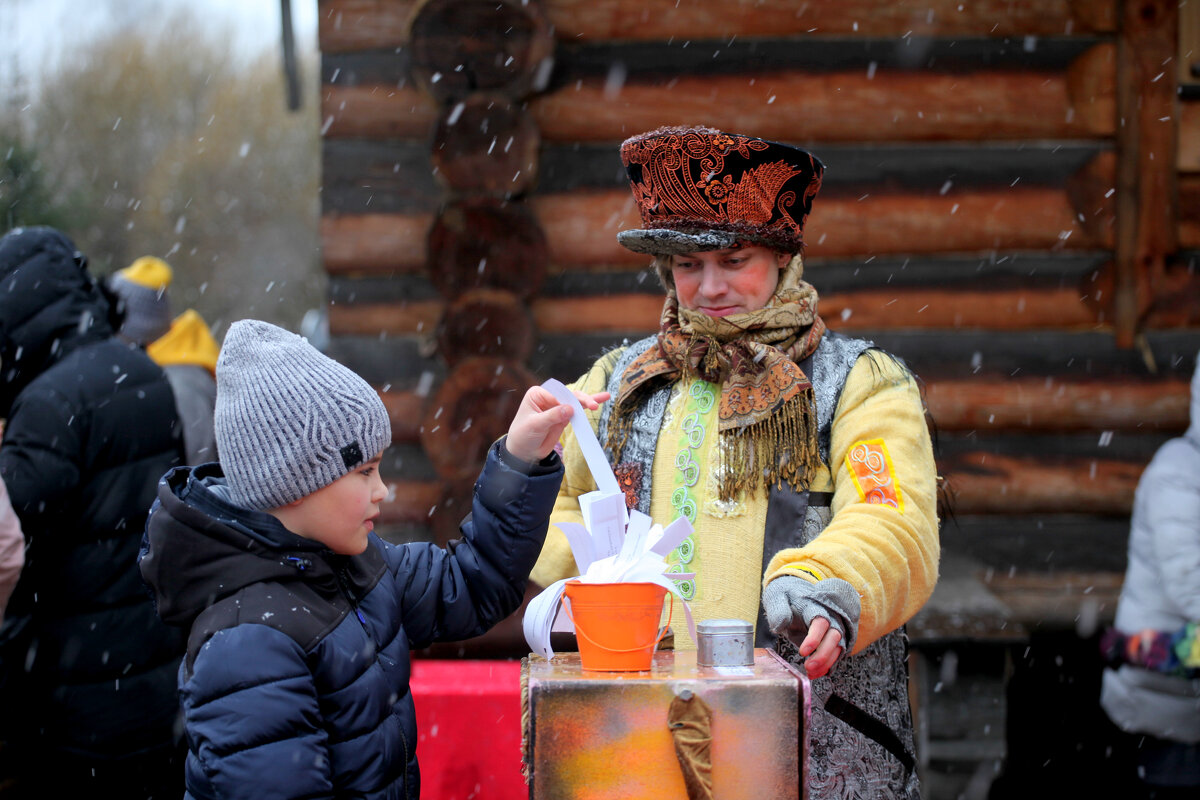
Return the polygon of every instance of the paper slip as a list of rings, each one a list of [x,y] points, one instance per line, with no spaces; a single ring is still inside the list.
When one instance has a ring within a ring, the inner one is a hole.
[[[561,382],[551,379],[542,385],[560,401],[573,408],[571,424],[582,453],[598,489],[578,497],[584,523],[555,523],[563,532],[574,556],[580,577],[557,581],[534,598],[527,608],[522,624],[525,637],[532,651],[551,659],[550,631],[574,632],[574,628],[567,614],[560,613],[564,600],[564,588],[568,580],[578,580],[587,583],[647,582],[662,586],[677,597],[683,607],[691,637],[695,640],[695,626],[689,606],[679,593],[674,581],[692,579],[693,573],[666,573],[669,567],[664,558],[693,531],[690,522],[682,515],[664,528],[641,512],[627,510],[625,497],[577,398]]]

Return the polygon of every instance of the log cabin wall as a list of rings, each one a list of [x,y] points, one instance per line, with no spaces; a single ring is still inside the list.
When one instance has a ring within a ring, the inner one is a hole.
[[[871,339],[904,358],[923,379],[951,509],[943,530],[943,599],[918,621],[918,636],[1011,636],[1029,629],[1111,618],[1124,567],[1128,517],[1138,476],[1158,446],[1188,425],[1189,376],[1200,341],[1200,145],[1200,101],[1176,91],[1188,73],[1175,67],[1192,14],[1167,0],[921,0],[832,0],[803,2],[720,0],[321,0],[324,260],[330,280],[331,352],[377,385],[391,411],[395,438],[384,472],[396,483],[385,530],[391,536],[443,539],[454,531],[485,447],[506,429],[512,403],[527,379],[573,379],[604,349],[655,330],[662,294],[642,258],[619,247],[614,233],[638,222],[616,150],[624,137],[666,124],[705,124],[807,147],[828,165],[808,226],[808,277],[821,294],[821,313],[833,329]]]

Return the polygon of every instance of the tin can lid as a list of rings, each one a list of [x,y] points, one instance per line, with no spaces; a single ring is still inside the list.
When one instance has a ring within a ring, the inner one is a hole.
[[[752,632],[753,627],[751,623],[737,619],[711,619],[702,621],[697,624],[698,635],[733,634],[748,634]]]

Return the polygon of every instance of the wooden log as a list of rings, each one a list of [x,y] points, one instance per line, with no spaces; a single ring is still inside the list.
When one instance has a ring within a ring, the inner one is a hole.
[[[1179,226],[1179,243],[1182,247],[1192,249],[1200,248],[1200,175],[1186,175],[1180,177],[1179,182],[1180,211]]]
[[[1102,43],[1085,52],[1067,71],[979,69],[968,73],[890,69],[817,72],[790,69],[711,75],[671,74],[628,81],[615,88],[605,76],[586,78],[529,100],[529,108],[545,142],[618,142],[630,135],[658,127],[666,120],[702,120],[713,127],[753,131],[760,137],[790,141],[855,142],[1056,139],[1098,139],[1115,133],[1115,69],[1112,44]],[[324,85],[325,137],[361,136],[366,137],[417,136],[428,130],[437,111],[433,103],[420,104],[413,90],[383,84],[350,87]]]
[[[1079,572],[1065,569],[1053,572],[1016,572],[1012,574],[996,570],[981,570],[978,575],[992,594],[1008,609],[1010,620],[1027,628],[1077,630],[1083,617],[1094,621],[1095,626],[1112,622],[1124,577],[1123,573],[1101,572]]]
[[[554,36],[538,4],[511,0],[422,0],[414,14],[409,36],[411,74],[414,81],[440,104],[461,100],[476,91],[498,92],[516,101],[545,85],[552,63]]]
[[[895,254],[966,252],[974,251],[1092,249],[1104,246],[1089,237],[1064,189],[1022,185],[1002,189],[980,189],[923,194],[884,190],[857,195],[833,192],[818,197],[805,230],[808,254],[825,258]],[[613,190],[534,196],[530,201],[547,233],[552,263],[580,265],[592,264],[644,266],[649,259],[626,250],[615,241],[617,231],[641,226],[637,211],[629,191]]]
[[[526,362],[532,352],[536,337],[532,318],[527,307],[512,292],[490,289],[475,289],[464,293],[447,304],[436,332],[438,351],[449,365],[455,365],[467,358],[484,356],[520,363]]]
[[[426,240],[433,221],[433,215],[392,215],[363,214],[359,215],[324,215],[320,224],[324,265],[327,272],[339,275],[364,274],[417,273],[424,269],[426,262]]]
[[[522,364],[491,358],[475,358],[462,361],[449,374],[427,407],[420,435],[421,442],[440,478],[449,481],[465,481],[477,475],[490,445],[506,432],[527,388],[538,381]]]
[[[377,388],[387,410],[392,430],[392,444],[411,443],[418,441],[420,425],[427,398],[413,391],[389,390]]]
[[[1003,380],[987,377],[974,380],[937,379],[925,382],[924,397],[937,432],[974,431],[1064,432],[1069,431],[1115,431],[1142,432],[1151,430],[1184,431],[1190,420],[1190,382],[1180,377],[1154,381],[1068,379],[1016,377]],[[417,441],[426,398],[413,391],[380,391],[392,421],[394,443],[411,443]]]
[[[899,288],[851,291],[821,295],[821,313],[841,330],[870,330],[889,327],[908,328],[1023,330],[1042,328],[1066,328],[1093,329],[1099,321],[1079,291],[1073,289],[953,290]],[[662,296],[647,294],[624,294],[609,296],[562,298],[541,298],[533,302],[533,315],[540,330],[556,333],[577,333],[607,331],[656,331],[662,306]]]
[[[527,111],[498,94],[478,92],[448,107],[438,121],[432,145],[432,159],[437,177],[449,191],[469,194],[484,194],[508,198],[524,193],[536,183],[540,138],[536,125]]]
[[[1200,328],[1200,276],[1196,272],[1195,256],[1169,261],[1156,289],[1153,303],[1144,320],[1144,328]]]
[[[1031,431],[1184,429],[1188,425],[1190,404],[1190,383],[1181,379],[1138,382],[1018,377],[1007,380],[937,380],[925,384],[925,397],[930,414],[939,431],[996,430],[1024,430]]]
[[[444,492],[443,484],[439,481],[388,481],[389,494],[387,498],[380,506],[380,523],[386,525],[409,524],[427,524],[431,512],[441,500]]]
[[[839,292],[821,296],[821,311],[833,327],[842,330],[875,330],[883,328],[965,330],[969,329],[1008,330],[1070,329],[1093,330],[1100,327],[1100,320],[1081,292],[1071,289],[1023,289],[965,290],[898,288]],[[537,329],[548,334],[613,332],[648,333],[657,330],[662,306],[662,295],[651,293],[623,294],[602,296],[536,298],[529,303]],[[443,313],[439,302],[402,302],[330,306],[330,330],[336,335],[410,334],[428,332]]]
[[[415,138],[428,136],[438,117],[438,105],[413,86],[378,85],[344,86],[328,85],[322,86],[321,112],[322,122],[321,131],[324,138],[360,137],[365,138]]]
[[[319,49],[324,53],[344,52],[397,46],[407,42],[413,12],[417,0],[319,0],[318,25]]]
[[[967,514],[1082,513],[1127,515],[1131,512],[1134,490],[1146,464],[1098,459],[1063,459],[1054,464],[1039,458],[1010,456],[987,453],[968,453],[939,461],[939,473],[945,476],[955,511]]]
[[[1118,39],[1118,62],[1117,107],[1123,124],[1118,128],[1117,221],[1113,314],[1118,344],[1131,348],[1142,316],[1147,312],[1164,273],[1166,257],[1177,250],[1177,197],[1175,108],[1177,104],[1175,70],[1168,66],[1177,55],[1178,4],[1173,0],[1131,0],[1122,5],[1121,33]]]
[[[1116,0],[1048,0],[1044,2],[1013,2],[1009,0],[980,0],[968,4],[957,0],[911,0],[882,4],[874,0],[829,0],[797,4],[792,0],[767,0],[750,4],[740,0],[541,0],[541,4],[560,41],[622,39],[703,40],[812,34],[894,37],[976,36],[981,37],[1049,36],[1114,32],[1116,28]],[[327,53],[394,47],[406,44],[414,0],[320,0],[319,29],[320,49]]]
[[[1098,154],[1066,181],[1067,195],[1079,221],[1090,239],[1108,249],[1112,249],[1115,239],[1116,214],[1115,181],[1117,161],[1116,154],[1110,150]]]
[[[1183,173],[1200,173],[1200,99],[1188,102],[1181,102],[1180,107],[1179,120],[1177,169]]]
[[[892,141],[1003,140],[1035,138],[1095,138],[1113,135],[1112,99],[1101,93],[1085,98],[1073,96],[1066,74],[1037,71],[978,71],[967,75],[935,72],[854,72],[819,74],[786,71],[716,76],[673,75],[654,82],[627,82],[615,93],[603,79],[579,80],[574,86],[530,99],[531,110],[546,141],[613,141],[660,126],[663,120],[701,120],[715,128],[752,131],[767,139],[835,141]],[[1111,68],[1093,82],[1114,80]]]
[[[440,301],[414,301],[398,303],[376,303],[332,304],[328,308],[330,334],[336,336],[378,336],[382,334],[424,334],[432,337],[444,311],[444,303]]]
[[[450,203],[436,217],[429,233],[427,275],[445,297],[451,298],[470,288],[497,288],[509,291],[524,299],[536,295],[543,282],[548,262],[548,245],[541,226],[531,210],[523,202],[477,198]]]

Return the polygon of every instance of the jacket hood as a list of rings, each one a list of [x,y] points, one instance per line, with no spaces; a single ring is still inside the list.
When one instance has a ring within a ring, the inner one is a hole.
[[[1190,423],[1185,436],[1198,446],[1200,446],[1200,353],[1198,353],[1191,383]]]
[[[82,344],[113,336],[113,307],[103,289],[86,268],[87,260],[66,235],[50,227],[16,228],[0,238],[0,417],[7,415],[15,398],[25,386],[69,352]]]
[[[159,481],[157,497],[151,509],[139,564],[142,576],[154,592],[159,616],[168,624],[186,626],[211,604],[254,583],[303,581],[319,589],[337,591],[337,579],[332,562],[339,557],[322,544],[290,532],[276,518],[267,513],[239,508],[228,501],[228,492],[220,465],[214,462],[196,467],[181,467],[170,471]]]

